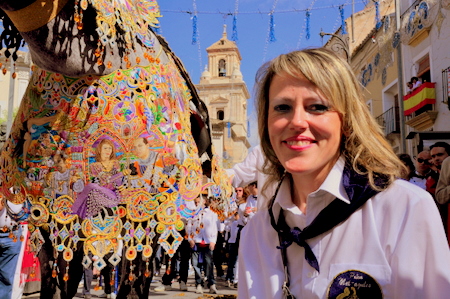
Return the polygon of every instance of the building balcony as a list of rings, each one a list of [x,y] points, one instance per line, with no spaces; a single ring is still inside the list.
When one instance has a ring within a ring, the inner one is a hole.
[[[376,118],[377,121],[379,125],[383,128],[385,136],[387,136],[390,134],[396,134],[400,133],[400,118],[399,114],[400,112],[400,108],[398,107],[393,107],[388,110]]]
[[[422,131],[428,129],[432,127],[437,117],[438,112],[434,110],[434,105],[436,101],[435,83],[431,82],[425,82],[411,93],[405,96],[403,101],[404,107],[405,123],[413,128],[417,131]]]

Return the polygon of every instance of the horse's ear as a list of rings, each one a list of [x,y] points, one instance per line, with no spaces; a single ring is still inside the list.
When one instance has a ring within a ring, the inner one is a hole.
[[[191,93],[191,101],[194,105],[196,111],[192,111],[190,119],[191,121],[191,130],[198,149],[199,156],[202,156],[206,152],[211,160],[212,158],[212,148],[211,150],[212,141],[210,127],[208,110],[204,102],[200,98],[195,87],[183,65],[179,58],[173,53],[165,39],[161,36],[155,33],[154,33],[167,55],[170,55],[173,59],[180,73],[184,79]]]

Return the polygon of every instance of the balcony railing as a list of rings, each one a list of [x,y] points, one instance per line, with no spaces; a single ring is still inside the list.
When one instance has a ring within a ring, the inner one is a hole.
[[[399,116],[400,110],[398,106],[397,107],[393,107],[388,110],[376,118],[376,119],[378,123],[383,129],[386,136],[393,133],[399,133],[400,131],[400,121],[399,123],[400,118]]]

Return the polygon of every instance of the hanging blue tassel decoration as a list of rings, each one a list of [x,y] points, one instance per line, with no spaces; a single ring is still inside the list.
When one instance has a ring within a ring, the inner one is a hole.
[[[276,41],[274,29],[274,21],[273,14],[270,14],[270,29],[269,38],[269,42],[271,42],[271,43]]]
[[[237,24],[237,17],[235,14],[233,17],[233,24],[232,37],[232,41],[238,42],[236,41],[238,41]]]
[[[227,122],[228,134],[228,138],[231,138],[231,123],[229,122]]]
[[[159,35],[161,35],[160,28],[161,27],[152,27],[155,33]]]
[[[194,21],[192,22],[193,28],[192,45],[198,44],[197,43],[198,34],[197,29],[197,17],[195,14],[192,19]]]
[[[344,15],[344,6],[342,5],[340,5],[339,8],[341,19],[341,26],[342,34],[347,34],[346,27],[346,25]]]
[[[248,119],[247,124],[247,137],[250,138],[251,137],[250,128],[250,122]]]
[[[306,39],[309,40],[310,38],[310,14],[309,10],[306,10]]]
[[[381,28],[382,24],[381,20],[380,20],[379,3],[378,1],[375,2],[376,16],[376,29],[377,29]]]

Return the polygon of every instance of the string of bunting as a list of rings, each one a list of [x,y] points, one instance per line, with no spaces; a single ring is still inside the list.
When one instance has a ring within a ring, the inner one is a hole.
[[[329,6],[324,6],[312,8],[300,9],[295,8],[287,10],[282,10],[274,11],[276,10],[266,11],[240,11],[239,13],[240,15],[257,14],[264,15],[268,15],[272,13],[276,14],[285,13],[295,13],[307,11],[328,9],[339,7],[341,5],[333,5]],[[217,11],[197,11],[195,12],[197,15],[208,14],[212,14],[227,15],[234,14],[229,12],[223,12],[219,10]],[[194,12],[187,10],[175,10],[161,9],[161,12],[180,13],[194,14]],[[366,1],[355,1],[355,4],[367,4]],[[352,5],[347,2],[346,4],[342,4],[342,6]]]
[[[345,19],[344,14],[344,9],[343,5],[340,5],[339,8],[341,19],[341,26],[342,34],[347,34],[346,27]]]
[[[310,12],[308,9],[306,12],[306,39],[309,40],[310,38]]]
[[[303,34],[303,33],[305,30],[305,28],[309,28],[310,24],[310,22],[309,20],[305,20],[305,24],[303,25],[302,30],[299,37],[297,44],[297,49],[301,48],[300,47]],[[313,8],[316,1],[317,0],[312,0],[307,10],[306,11],[310,13],[312,8]],[[311,37],[309,36],[306,38],[308,39]],[[309,31],[309,29],[306,30]]]
[[[269,42],[271,42],[271,43],[276,41],[275,32],[274,18],[273,14],[270,14],[270,20],[269,24],[270,28],[269,37]]]
[[[193,45],[197,44],[198,38],[197,21],[197,13],[196,4],[195,0],[193,0],[193,4],[194,10],[192,18],[192,25],[193,29],[192,40],[192,45]]]
[[[263,53],[263,63],[266,59],[266,58],[268,46],[269,43],[272,42],[276,41],[274,30],[274,26],[273,13],[275,10],[278,0],[274,0],[271,12],[269,14],[270,18],[269,19],[269,25],[268,32],[267,36]]]
[[[196,0],[193,0],[193,6],[194,14],[192,18],[193,34],[192,39],[192,43],[193,45],[197,45],[198,51],[199,60],[199,64],[200,72],[202,71],[202,51],[200,41],[200,35],[199,30],[197,26],[197,7]]]
[[[375,18],[376,22],[376,29],[377,29],[381,28],[382,24],[380,17],[379,6],[379,1],[375,1],[375,8],[376,14]]]
[[[237,23],[237,16],[238,12],[239,0],[236,0],[235,3],[235,8],[233,16],[233,22],[232,37],[232,41],[233,41],[237,42],[238,40]]]
[[[161,10],[162,13],[186,13],[191,15],[193,29],[192,44],[195,45],[199,45],[198,16],[204,14],[216,14],[223,15],[224,17],[232,15],[233,16],[232,27],[232,35],[231,40],[237,42],[238,40],[238,34],[237,15],[260,14],[265,14],[269,15],[269,20],[268,31],[264,53],[263,62],[265,60],[268,44],[273,43],[277,41],[275,33],[275,14],[292,13],[305,12],[305,25],[303,28],[306,32],[306,39],[310,40],[311,34],[311,15],[313,10],[320,10],[334,8],[338,8],[340,17],[339,16],[341,29],[343,34],[347,34],[345,19],[345,13],[344,8],[349,5],[351,5],[350,0],[343,4],[317,7],[313,7],[316,1],[317,0],[312,0],[308,8],[304,9],[297,9],[295,8],[287,10],[275,10],[278,0],[274,0],[271,11],[266,12],[264,11],[243,11],[245,12],[238,11],[239,4],[239,0],[235,0],[235,7],[234,12],[212,11],[198,11],[195,0],[193,0],[193,11],[185,10]],[[379,12],[379,1],[375,1],[376,11],[376,20],[377,26],[381,26],[381,22]],[[352,4],[358,4],[360,3],[367,4],[367,1],[359,1]],[[299,48],[301,39],[303,34],[303,30],[299,38],[298,47]]]

